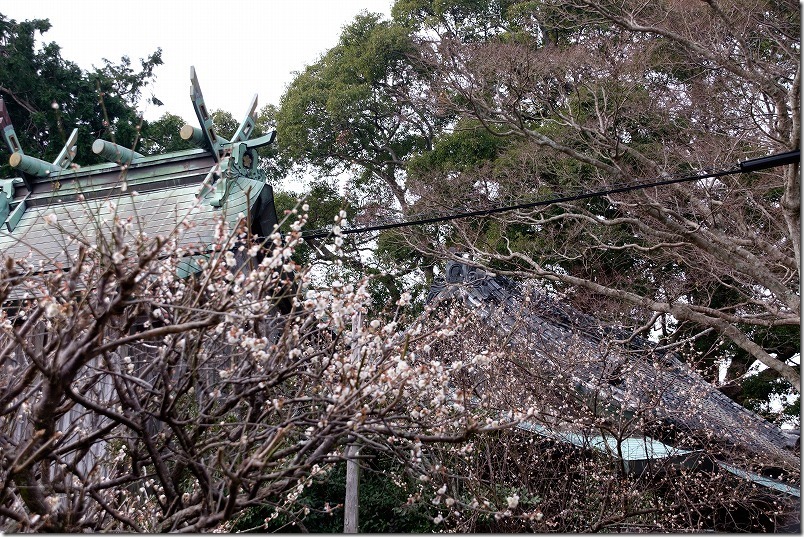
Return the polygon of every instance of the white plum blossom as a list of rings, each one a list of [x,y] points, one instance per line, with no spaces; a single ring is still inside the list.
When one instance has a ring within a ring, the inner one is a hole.
[[[518,494],[514,494],[511,496],[506,497],[507,504],[509,509],[515,509],[519,504],[519,500],[520,498]]]

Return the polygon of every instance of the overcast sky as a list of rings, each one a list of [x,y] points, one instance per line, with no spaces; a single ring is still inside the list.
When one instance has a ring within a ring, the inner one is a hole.
[[[139,0],[128,2],[124,0],[0,0],[0,13],[17,21],[39,18],[48,18],[53,27],[43,35],[45,41],[54,41],[62,47],[62,56],[85,69],[101,64],[104,57],[115,62],[127,54],[134,65],[161,46],[164,64],[156,69],[157,79],[151,90],[165,105],[160,107],[141,105],[145,118],[152,121],[168,111],[195,123],[195,116],[189,98],[189,67],[194,64],[208,108],[229,110],[238,120],[243,118],[253,93],[259,93],[259,106],[269,103],[277,104],[286,86],[292,81],[293,73],[316,61],[322,53],[336,44],[342,28],[362,10],[381,13],[389,17],[392,0],[227,0],[220,2],[205,0]]]

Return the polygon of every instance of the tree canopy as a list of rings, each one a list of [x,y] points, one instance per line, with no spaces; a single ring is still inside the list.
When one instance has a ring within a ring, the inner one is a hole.
[[[81,162],[91,164],[98,158],[90,150],[93,140],[101,137],[131,148],[137,146],[142,123],[136,108],[143,96],[143,90],[154,77],[154,69],[162,64],[160,48],[134,68],[129,57],[124,57],[117,63],[104,59],[103,65],[86,72],[73,62],[62,57],[59,45],[54,42],[45,42],[40,48],[36,46],[37,33],[42,37],[51,27],[49,21],[40,19],[18,22],[0,14],[0,94],[8,104],[9,112],[24,151],[39,158],[50,161],[56,157],[73,128],[79,127],[78,150]],[[149,97],[154,104],[161,104],[156,97]]]
[[[294,158],[329,173],[337,165],[357,166],[349,196],[362,196],[356,224],[371,213],[371,205],[394,208],[404,217],[503,205],[610,188],[640,180],[668,178],[733,167],[738,161],[794,149],[800,144],[800,13],[794,2],[760,2],[748,8],[739,2],[653,3],[592,1],[400,0],[394,6],[391,22],[364,14],[345,30],[341,42],[293,82],[279,109],[281,130],[290,135]],[[799,390],[800,276],[800,182],[798,164],[764,171],[506,213],[497,217],[453,221],[447,226],[407,229],[402,235],[412,251],[426,259],[464,256],[500,272],[547,281],[581,308],[638,332],[653,333],[662,344],[687,349],[691,361],[708,370],[714,382],[723,366],[736,391],[749,365],[757,359],[794,390]],[[380,37],[393,40],[383,55],[369,52]]]

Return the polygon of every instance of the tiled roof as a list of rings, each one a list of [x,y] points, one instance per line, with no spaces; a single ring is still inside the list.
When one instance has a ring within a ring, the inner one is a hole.
[[[4,226],[0,230],[0,254],[18,259],[25,258],[46,270],[70,265],[70,255],[78,249],[79,239],[96,245],[99,237],[108,238],[115,218],[131,222],[127,232],[133,239],[139,232],[151,237],[170,234],[181,229],[179,244],[188,249],[205,249],[213,240],[215,226],[221,217],[228,217],[247,212],[245,199],[255,200],[260,185],[253,186],[256,193],[247,196],[235,187],[224,209],[212,207],[209,202],[213,189],[202,189],[202,183],[215,163],[211,155],[200,148],[143,158],[125,167],[115,164],[104,164],[62,171],[59,175],[45,179],[36,178],[30,193],[24,186],[15,189],[13,204],[25,203],[24,212],[14,227]]]
[[[790,449],[795,442],[777,427],[728,398],[671,352],[658,352],[650,342],[641,338],[632,338],[628,344],[613,343],[613,339],[625,340],[616,328],[606,328],[597,320],[574,309],[536,288],[519,284],[507,278],[490,275],[482,270],[451,261],[447,266],[446,277],[435,282],[428,297],[428,301],[459,300],[477,310],[488,325],[528,352],[540,366],[562,375],[581,392],[597,394],[624,412],[650,409],[653,417],[679,430],[712,440],[725,449],[748,454],[756,461],[798,472],[799,459]]]
[[[277,220],[273,203],[273,193],[258,163],[257,149],[273,143],[276,135],[275,130],[251,140],[257,117],[257,95],[252,98],[247,114],[230,141],[217,134],[202,95],[195,70],[191,68],[191,100],[202,128],[184,125],[179,133],[182,138],[207,149],[194,149],[161,155],[147,156],[103,139],[94,140],[92,151],[113,163],[82,167],[73,164],[78,131],[74,130],[53,164],[23,153],[2,98],[0,102],[0,136],[11,153],[9,161],[18,176],[0,179],[0,255],[30,262],[44,271],[68,267],[80,243],[100,246],[111,237],[116,222],[123,222],[130,239],[170,235],[178,238],[177,248],[206,252],[215,241],[215,230],[220,222],[225,222],[231,230],[246,216],[264,236],[273,233]],[[179,269],[180,277],[193,271],[189,261],[185,270]]]

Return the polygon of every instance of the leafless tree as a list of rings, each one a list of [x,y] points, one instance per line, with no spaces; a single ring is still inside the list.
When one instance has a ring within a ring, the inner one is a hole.
[[[430,101],[443,109],[480,123],[496,136],[511,140],[506,157],[447,175],[440,170],[410,178],[409,187],[419,195],[422,210],[447,208],[457,192],[481,208],[609,189],[642,180],[671,178],[712,170],[730,169],[740,160],[797,149],[800,144],[800,7],[792,2],[617,2],[583,1],[515,3],[501,7],[481,39],[475,19],[451,17],[449,11],[428,18],[421,36],[421,57],[434,73]],[[442,248],[423,241],[416,246],[429,253],[469,252],[477,262],[512,275],[535,276],[553,282],[577,303],[641,332],[661,330],[669,343],[687,341],[714,332],[754,360],[759,360],[799,390],[800,376],[790,358],[797,352],[782,352],[761,340],[764,333],[784,326],[796,332],[800,326],[800,168],[796,164],[774,169],[605,196],[595,202],[562,203],[540,210],[520,210],[484,220],[461,220],[443,235]]]

